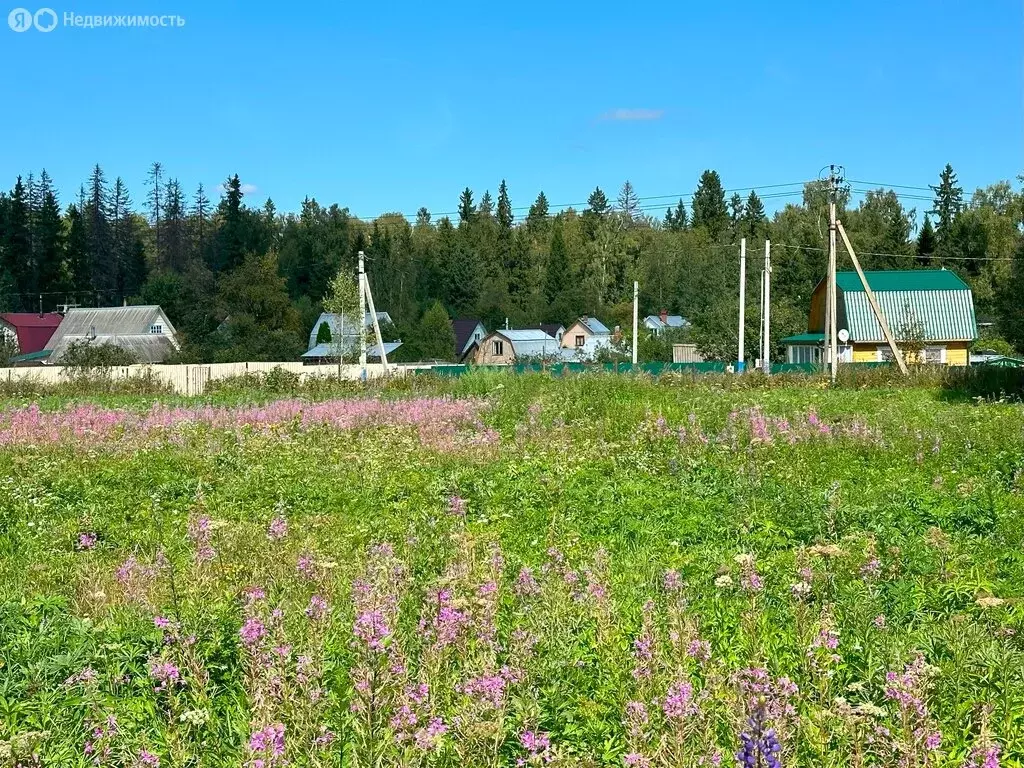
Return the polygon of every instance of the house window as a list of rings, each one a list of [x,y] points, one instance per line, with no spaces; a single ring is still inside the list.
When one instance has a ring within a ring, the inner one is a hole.
[[[575,335],[575,347],[580,348],[584,347],[585,343],[585,335]]]
[[[877,347],[878,362],[894,362],[895,358],[889,346],[887,345],[882,345]]]
[[[924,362],[930,364],[944,364],[946,361],[946,346],[929,346],[924,348]]]
[[[495,356],[503,356],[503,342],[499,340],[492,341],[492,354]]]
[[[815,345],[794,345],[790,347],[790,362],[802,364],[813,363],[821,363],[821,348]]]
[[[161,323],[155,323],[151,325],[149,330],[151,334],[163,334],[163,328]]]

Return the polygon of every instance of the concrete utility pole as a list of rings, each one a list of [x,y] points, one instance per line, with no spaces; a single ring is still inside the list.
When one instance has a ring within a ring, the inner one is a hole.
[[[831,165],[829,178],[830,196],[829,235],[829,255],[826,302],[826,338],[831,381],[834,385],[837,378],[838,350],[837,295],[837,223],[836,206],[840,185],[842,181],[842,168],[837,169],[835,165]]]
[[[638,335],[638,281],[634,281],[633,302],[632,331],[632,364],[636,367],[638,360],[638,349],[637,345]]]
[[[739,302],[738,345],[738,355],[736,371],[741,374],[745,368],[745,294],[746,272],[746,239],[741,237],[740,250],[740,269]]]
[[[388,374],[390,370],[385,351],[384,344],[371,290],[369,285],[368,278],[364,274],[364,283],[369,312],[372,319],[372,324],[374,329],[377,346],[384,373]]]
[[[762,364],[765,374],[770,374],[771,370],[770,355],[770,286],[772,269],[771,264],[771,243],[766,238],[765,245],[764,282],[764,302],[762,348]]]
[[[869,304],[887,342],[899,368],[904,375],[909,375],[905,361],[888,324],[887,320],[882,312],[875,295],[870,287],[841,221],[837,219],[836,222],[838,230],[864,288]]]
[[[359,296],[358,309],[358,315],[356,319],[360,342],[360,352],[359,363],[361,371],[361,380],[365,382],[367,378],[367,355],[365,314],[366,308],[364,251],[359,250],[358,255],[358,292]]]

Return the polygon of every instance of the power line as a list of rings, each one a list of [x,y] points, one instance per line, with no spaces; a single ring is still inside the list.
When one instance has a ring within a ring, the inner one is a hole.
[[[862,251],[858,250],[858,255],[865,255],[885,257],[916,259],[929,258],[936,258],[937,254],[933,253],[920,255],[914,254],[901,254],[895,253]],[[966,261],[1013,261],[1015,257],[949,257],[944,260],[951,262]],[[818,252],[826,252],[826,249],[819,247],[797,245],[772,242],[773,247],[777,247]]]

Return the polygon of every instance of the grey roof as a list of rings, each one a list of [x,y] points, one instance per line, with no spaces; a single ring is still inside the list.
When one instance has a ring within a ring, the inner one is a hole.
[[[559,342],[540,329],[514,329],[496,331],[493,335],[501,336],[511,344],[514,353],[517,358],[551,356],[559,354]]]
[[[502,335],[510,341],[554,341],[553,337],[544,331],[539,329],[511,329],[498,331]]]
[[[327,322],[333,337],[342,333],[342,314],[323,312],[314,325],[309,335],[308,350],[316,346],[317,333],[321,324]],[[358,337],[358,332],[354,329],[355,324],[350,316],[344,315],[344,336]],[[378,311],[377,320],[381,325],[392,324],[392,320],[387,312]],[[368,329],[372,327],[372,317],[368,311],[364,315],[364,328]]]
[[[645,325],[650,328],[658,330],[665,328],[685,328],[690,326],[689,321],[679,315],[668,315],[663,323],[659,315],[649,315],[644,318]]]
[[[579,322],[585,326],[592,334],[598,335],[609,334],[611,333],[610,329],[594,317],[588,317],[579,317]]]
[[[303,358],[331,358],[337,356],[337,349],[335,344],[322,343],[313,347],[302,355]],[[384,342],[384,350],[385,354],[390,355],[403,343],[400,340],[395,342]],[[379,347],[375,344],[367,346],[367,356],[370,358],[380,358]],[[350,348],[354,351],[354,345],[346,345],[345,354],[349,354]]]
[[[45,348],[51,350],[49,361],[58,363],[71,344],[76,341],[84,341],[93,344],[112,344],[128,350],[143,362],[162,362],[179,348],[173,334],[177,333],[160,307],[156,305],[140,305],[136,306],[101,308],[74,308],[69,310]],[[157,322],[163,326],[164,333],[150,333],[150,326]]]

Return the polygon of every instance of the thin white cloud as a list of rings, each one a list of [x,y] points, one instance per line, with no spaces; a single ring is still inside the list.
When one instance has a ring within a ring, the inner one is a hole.
[[[603,114],[600,119],[608,121],[649,121],[661,119],[664,114],[664,110],[660,109],[652,109],[642,108],[628,109],[620,108],[609,111]]]
[[[256,193],[259,188],[255,185],[247,183],[241,183],[240,190],[243,195],[250,195]],[[217,188],[222,193],[227,191],[225,184],[221,183]]]

